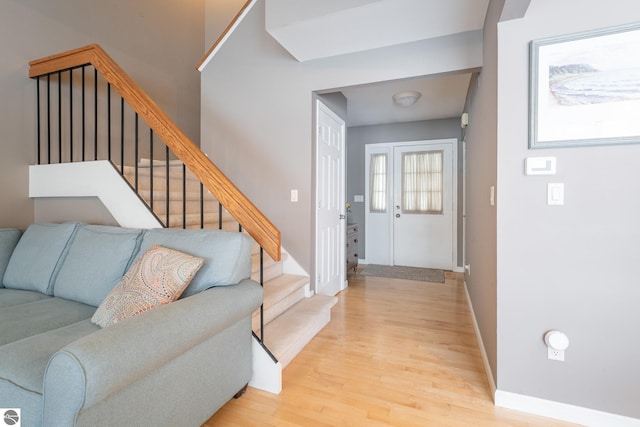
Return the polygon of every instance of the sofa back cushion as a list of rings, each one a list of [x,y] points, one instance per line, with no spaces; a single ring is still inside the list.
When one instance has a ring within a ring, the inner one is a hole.
[[[74,223],[54,224],[41,224],[37,223],[29,226],[20,239],[15,248],[7,265],[2,284],[7,288],[37,291],[51,296],[51,287],[59,270],[62,260],[78,224]]]
[[[0,288],[5,287],[2,283],[2,279],[4,275],[7,265],[15,247],[20,238],[22,231],[15,229],[0,229]]]
[[[129,229],[109,226],[87,225],[80,225],[70,245],[68,252],[56,277],[53,289],[53,295],[59,297],[79,302],[97,307],[121,279],[129,267],[140,243],[142,231],[137,229]]]
[[[248,236],[242,233],[211,230],[154,229],[145,231],[140,249],[138,253],[139,258],[146,250],[155,245],[159,245],[205,259],[204,264],[200,269],[182,295],[183,298],[192,295],[214,286],[222,286],[236,284],[242,280],[251,277],[251,253],[254,241]]]

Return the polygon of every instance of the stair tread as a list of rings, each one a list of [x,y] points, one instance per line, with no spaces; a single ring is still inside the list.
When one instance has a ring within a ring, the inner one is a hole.
[[[330,310],[339,300],[335,297],[320,295],[316,295],[309,298],[305,298],[265,326],[265,344],[285,367],[295,356],[330,320]]]
[[[309,283],[309,277],[305,276],[288,274],[284,274],[271,280],[264,284],[264,294],[263,303],[265,308],[270,306]]]

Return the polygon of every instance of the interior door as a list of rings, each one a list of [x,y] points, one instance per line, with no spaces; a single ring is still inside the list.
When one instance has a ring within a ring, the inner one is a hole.
[[[316,167],[317,198],[316,255],[316,292],[327,295],[334,295],[346,287],[345,224],[345,122],[336,115],[319,100],[317,104]]]
[[[393,148],[393,265],[452,270],[454,262],[453,245],[454,236],[453,231],[454,219],[453,180],[454,167],[453,144],[441,144],[404,145]]]

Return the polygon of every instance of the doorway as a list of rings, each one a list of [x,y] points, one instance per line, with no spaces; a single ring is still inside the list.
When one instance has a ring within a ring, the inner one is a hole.
[[[453,270],[455,265],[457,204],[456,179],[457,139],[390,143],[386,144],[367,144],[365,150],[365,202],[367,263],[374,264],[405,266]]]

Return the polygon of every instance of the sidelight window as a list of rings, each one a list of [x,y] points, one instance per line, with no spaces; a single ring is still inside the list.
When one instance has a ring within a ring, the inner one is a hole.
[[[369,196],[370,204],[370,212],[375,213],[387,213],[387,202],[388,198],[387,191],[388,175],[387,154],[373,154],[370,158],[370,182],[369,188],[370,192]]]

